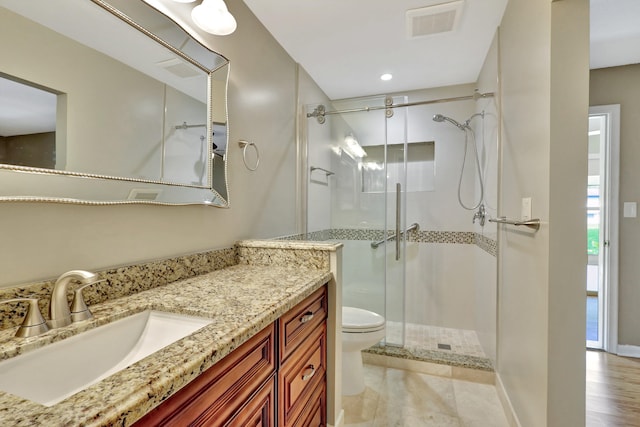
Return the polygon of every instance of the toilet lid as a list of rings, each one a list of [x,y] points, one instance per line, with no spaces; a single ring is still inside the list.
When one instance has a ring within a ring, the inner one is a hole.
[[[376,331],[384,328],[385,320],[383,316],[373,312],[353,307],[342,307],[342,328],[343,332],[355,332]]]

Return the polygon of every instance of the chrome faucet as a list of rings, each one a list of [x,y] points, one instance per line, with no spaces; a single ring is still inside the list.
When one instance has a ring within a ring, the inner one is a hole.
[[[72,323],[71,312],[69,308],[69,303],[67,298],[68,286],[73,279],[77,280],[84,285],[96,282],[99,276],[94,273],[81,270],[73,270],[65,273],[60,276],[55,283],[52,291],[49,309],[50,319],[48,322],[50,328],[57,328],[66,326]]]
[[[486,215],[486,210],[484,204],[481,204],[478,209],[478,211],[474,213],[473,219],[473,223],[475,223],[477,218],[479,221],[480,226],[484,227],[485,223]]]

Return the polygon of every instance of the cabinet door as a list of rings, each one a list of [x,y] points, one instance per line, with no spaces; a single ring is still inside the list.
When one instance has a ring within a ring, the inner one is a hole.
[[[272,324],[224,358],[138,421],[135,426],[224,426],[266,380],[275,372],[275,325]]]
[[[275,374],[268,382],[264,384],[254,396],[247,403],[244,407],[240,409],[226,425],[229,427],[273,427],[275,418],[276,397],[275,382]]]
[[[320,384],[317,388],[307,405],[296,421],[291,424],[294,427],[322,427],[326,426],[326,389],[324,384]]]

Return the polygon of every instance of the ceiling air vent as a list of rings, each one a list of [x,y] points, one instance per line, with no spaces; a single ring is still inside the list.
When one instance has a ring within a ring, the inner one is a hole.
[[[194,66],[183,61],[177,58],[159,62],[156,64],[169,72],[181,78],[189,78],[201,76],[202,72]]]
[[[156,201],[161,194],[162,190],[143,188],[145,189],[132,189],[128,196],[128,200],[149,201]]]
[[[463,4],[462,0],[440,4],[416,9],[411,9],[406,12],[407,36],[410,39],[423,37],[436,34],[454,31],[457,27]]]

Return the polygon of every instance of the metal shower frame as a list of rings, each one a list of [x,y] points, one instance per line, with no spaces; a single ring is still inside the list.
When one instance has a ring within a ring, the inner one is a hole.
[[[407,103],[393,104],[393,99],[390,97],[385,97],[385,106],[377,106],[331,111],[327,111],[325,106],[323,104],[319,104],[311,113],[307,113],[307,118],[315,117],[320,124],[324,124],[327,115],[333,115],[337,114],[378,110],[384,109],[387,118],[393,117],[393,108],[407,107],[421,105],[452,102],[452,101],[475,100],[486,98],[494,97],[494,92],[481,93],[476,89],[472,95],[423,101],[419,101]]]

